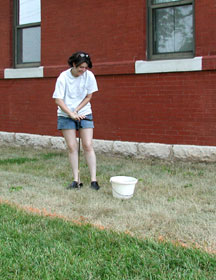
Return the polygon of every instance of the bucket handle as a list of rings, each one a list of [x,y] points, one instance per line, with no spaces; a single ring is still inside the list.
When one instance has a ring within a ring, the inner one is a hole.
[[[113,192],[120,196],[126,197],[130,198],[132,196],[130,195],[122,195],[122,194],[117,192],[116,190],[112,189]]]

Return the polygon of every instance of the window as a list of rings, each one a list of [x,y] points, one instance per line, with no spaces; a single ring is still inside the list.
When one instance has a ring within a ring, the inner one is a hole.
[[[14,0],[14,61],[14,67],[27,67],[38,66],[40,65],[41,47],[41,29],[40,25],[41,19],[41,5],[40,0]]]
[[[194,7],[193,0],[147,0],[148,4],[148,59],[152,60],[155,59],[182,58],[189,57],[193,57],[194,53]]]

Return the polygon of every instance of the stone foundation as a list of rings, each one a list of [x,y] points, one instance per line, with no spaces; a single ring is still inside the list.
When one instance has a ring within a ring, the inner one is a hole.
[[[146,159],[149,158],[153,158],[172,161],[180,160],[180,161],[203,162],[216,162],[216,146],[204,146],[182,145],[174,145],[155,143],[147,143],[129,142],[113,141],[93,139],[94,146],[95,152],[98,153],[118,154],[120,155]],[[35,149],[44,149],[65,150],[66,148],[65,142],[63,137],[46,136],[40,135],[22,133],[18,133],[0,132],[0,146],[23,147],[31,147]]]

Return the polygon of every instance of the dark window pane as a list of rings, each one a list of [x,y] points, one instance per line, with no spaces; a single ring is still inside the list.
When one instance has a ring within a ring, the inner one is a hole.
[[[185,6],[166,8],[157,9],[154,13],[154,52],[155,54],[175,52],[184,52],[193,50],[193,16],[192,5],[185,5]]]
[[[41,42],[40,37],[40,27],[30,27],[32,28],[27,28],[19,30],[18,31],[18,63],[24,63],[39,62],[40,60],[40,48]]]

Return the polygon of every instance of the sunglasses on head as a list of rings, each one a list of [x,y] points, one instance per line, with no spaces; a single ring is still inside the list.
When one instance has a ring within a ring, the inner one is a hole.
[[[87,54],[82,53],[77,56],[79,56],[83,58],[84,57],[88,58],[90,56]]]

